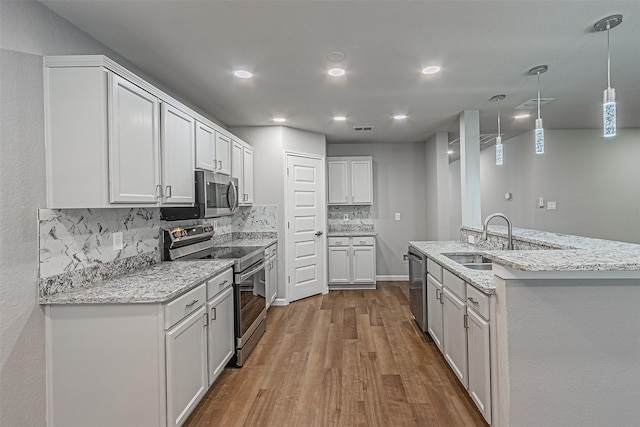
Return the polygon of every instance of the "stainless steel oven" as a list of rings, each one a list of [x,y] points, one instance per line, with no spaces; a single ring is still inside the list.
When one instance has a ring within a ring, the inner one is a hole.
[[[409,268],[409,300],[411,312],[422,331],[427,332],[427,315],[426,292],[426,282],[425,264],[423,255],[414,250],[410,247],[408,252]]]
[[[169,207],[161,208],[161,218],[169,221],[176,220],[207,218],[231,215],[237,210],[239,201],[237,192],[238,180],[228,176],[206,171],[197,170],[194,175],[195,195],[195,201],[194,206],[188,207]]]

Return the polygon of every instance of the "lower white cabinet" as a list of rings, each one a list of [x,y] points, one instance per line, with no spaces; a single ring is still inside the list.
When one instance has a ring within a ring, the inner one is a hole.
[[[352,289],[375,288],[376,280],[376,259],[375,238],[371,236],[364,237],[328,237],[328,253],[329,285],[331,289]]]
[[[468,387],[467,366],[467,347],[466,324],[466,303],[445,286],[442,293],[443,333],[443,352],[445,359],[449,364],[460,381],[466,388]]]
[[[471,397],[487,422],[491,425],[491,379],[490,356],[490,337],[489,322],[474,310],[469,307],[467,312],[468,316],[468,390]]]
[[[232,270],[229,269],[168,303],[94,304],[65,304],[45,306],[47,385],[47,425],[52,427],[61,426],[76,426],[109,427],[113,426],[160,427],[182,425],[206,392],[209,386],[220,373],[234,352]]]
[[[434,342],[440,351],[443,352],[443,313],[441,297],[442,299],[442,284],[429,274],[427,276],[427,319],[428,331]]]
[[[205,307],[201,304],[199,309],[172,328],[166,333],[166,365],[167,387],[167,425],[174,426],[182,425],[208,389],[207,358],[207,339],[205,311]]]
[[[265,280],[266,294],[265,296],[267,308],[270,307],[275,300],[277,295],[278,270],[277,255],[277,244],[274,244],[267,248],[267,260],[265,266]]]

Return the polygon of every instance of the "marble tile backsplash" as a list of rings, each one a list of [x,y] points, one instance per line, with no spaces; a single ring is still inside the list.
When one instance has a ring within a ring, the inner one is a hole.
[[[329,206],[327,215],[329,232],[360,231],[373,231],[374,229],[372,206],[361,206]],[[346,215],[348,219],[344,219]]]
[[[277,205],[259,205],[240,208],[236,215],[210,219],[166,222],[160,219],[160,208],[64,209],[60,210],[40,209],[38,213],[39,245],[40,294],[48,294],[83,286],[94,281],[121,274],[152,264],[160,260],[161,229],[180,225],[217,224],[214,239],[215,244],[223,244],[234,239],[268,237],[275,237],[277,233]],[[113,236],[114,232],[123,232],[123,250],[113,250]]]

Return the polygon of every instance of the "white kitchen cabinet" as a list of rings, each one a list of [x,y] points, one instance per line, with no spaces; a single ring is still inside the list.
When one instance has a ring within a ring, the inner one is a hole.
[[[267,258],[265,267],[266,289],[266,302],[267,308],[270,307],[275,300],[277,295],[278,272],[277,253],[277,244],[273,244],[267,248],[265,255]]]
[[[207,362],[207,342],[205,308],[201,304],[199,309],[171,329],[166,334],[166,364],[167,386],[167,425],[174,426],[182,425],[208,389]]]
[[[215,171],[216,165],[215,155],[216,141],[216,133],[212,128],[198,121],[196,122],[195,159],[195,168],[198,169],[210,171]]]
[[[443,315],[443,353],[446,360],[464,387],[468,389],[467,362],[467,344],[466,321],[466,306],[465,302],[447,288],[445,282],[442,294],[443,305],[442,309]]]
[[[234,334],[233,297],[233,290],[232,286],[228,286],[225,290],[221,292],[207,302],[207,311],[209,320],[208,335],[208,356],[209,378],[208,385],[210,386],[219,376],[228,362],[233,357],[235,349],[234,342],[235,338]]]
[[[192,204],[195,200],[194,169],[195,119],[175,107],[162,102],[161,129],[162,163],[162,204]]]
[[[375,288],[376,282],[375,253],[376,255],[375,242],[375,238],[370,236],[364,237],[328,237],[328,256],[329,284],[331,289],[370,289]]]
[[[215,158],[216,167],[214,171],[221,174],[227,175],[231,175],[231,156],[232,144],[230,138],[216,131]]]
[[[428,332],[436,345],[441,352],[443,352],[443,333],[442,294],[443,285],[430,274],[427,274],[427,318]]]
[[[373,187],[372,164],[372,157],[368,156],[361,156],[357,157],[331,157],[327,158],[328,183],[328,205],[369,205],[373,204]]]
[[[473,309],[469,305],[467,310],[468,336],[468,390],[472,399],[487,422],[491,425],[491,384],[490,349],[490,327],[489,322]]]
[[[232,152],[232,177],[238,179],[238,190],[239,206],[248,206],[253,204],[254,196],[254,190],[253,153],[252,149],[236,141],[233,141]]]
[[[108,122],[109,126],[109,169],[110,203],[144,203],[157,204],[161,195],[160,180],[159,106],[159,99],[117,75],[110,73]]]

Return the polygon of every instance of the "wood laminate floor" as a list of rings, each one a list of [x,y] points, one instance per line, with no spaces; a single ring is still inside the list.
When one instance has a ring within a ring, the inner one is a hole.
[[[407,282],[379,282],[377,290],[334,291],[295,302],[285,307],[271,307],[268,312],[267,331],[243,368],[225,370],[186,422],[185,426],[425,426],[486,426],[485,422],[433,343],[418,328],[409,311]]]

